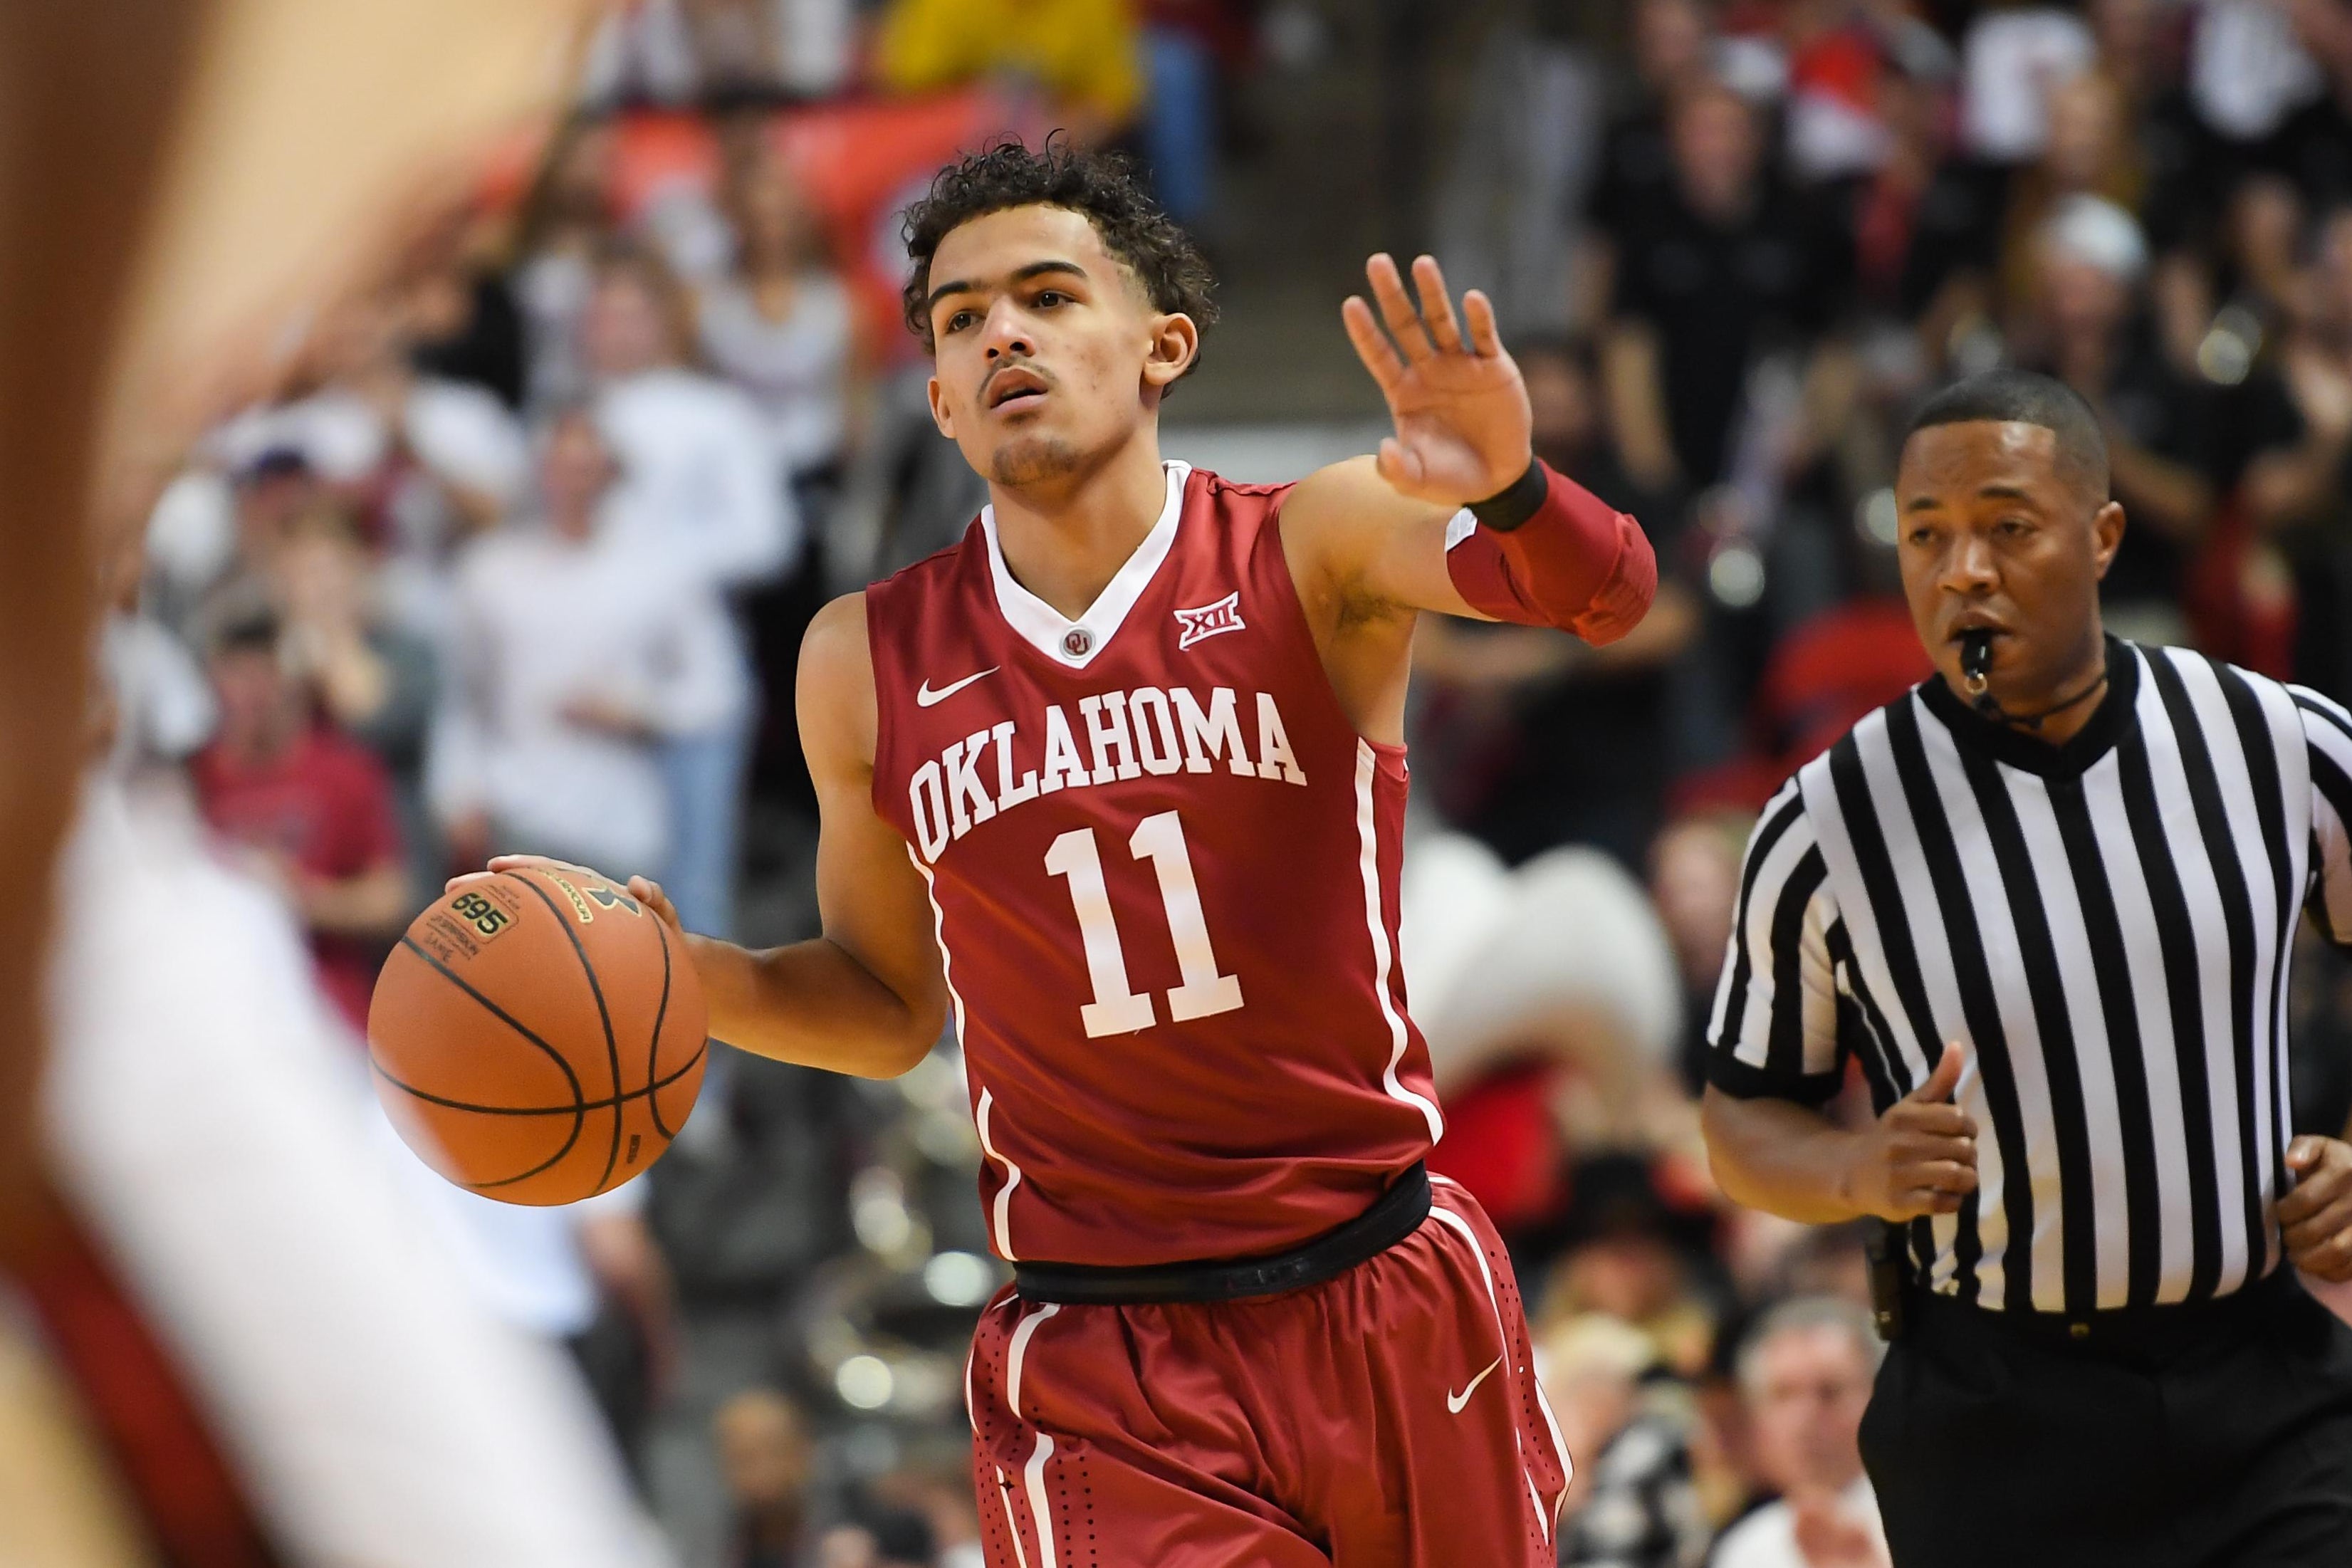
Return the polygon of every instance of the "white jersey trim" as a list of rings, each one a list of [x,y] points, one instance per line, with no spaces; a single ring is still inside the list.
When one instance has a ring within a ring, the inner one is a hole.
[[[1039,1568],[1058,1568],[1050,1520],[1050,1507],[1045,1486],[1045,1467],[1055,1448],[1052,1436],[1042,1430],[1035,1430],[1035,1446],[1024,1471],[1025,1489],[1040,1548]],[[1010,1342],[1007,1363],[1007,1405],[1016,1421],[1023,1419],[1020,1405],[1021,1379],[1029,1343],[1040,1325],[1061,1310],[1060,1304],[1045,1304],[1017,1325]]]
[[[1028,1568],[1025,1550],[1017,1517],[1011,1500],[1011,1482],[1002,1467],[996,1467],[999,1498],[1003,1509],[1015,1555],[1017,1568]]]
[[[929,900],[934,915],[934,937],[942,959],[942,976],[951,1000],[958,1045],[961,1051],[964,1042],[966,1014],[965,1005],[952,977],[951,957],[944,932],[944,910],[938,899],[933,873],[910,843],[908,847],[908,858],[924,880]]]
[[[1061,1310],[1060,1304],[1045,1304],[1017,1323],[1009,1345],[1007,1373],[1007,1405],[1017,1420],[1021,1418],[1020,1403],[1020,1384],[1028,1344],[1039,1325]]]
[[[1051,1512],[1045,1484],[1045,1466],[1055,1451],[1055,1441],[1049,1434],[1038,1430],[1034,1449],[1024,1469],[1024,1479],[1031,1511],[1040,1547],[1040,1568],[1057,1568],[1056,1552],[1050,1521]]]
[[[1085,668],[1108,645],[1172,549],[1181,520],[1184,489],[1192,466],[1179,460],[1165,461],[1166,497],[1161,516],[1079,619],[1070,620],[1020,584],[1013,575],[1003,557],[992,506],[984,507],[980,515],[997,604],[1005,621],[1025,642],[1066,668]]]
[[[995,1195],[992,1218],[996,1248],[1006,1262],[1019,1261],[1010,1242],[1010,1205],[1013,1194],[1024,1178],[1019,1166],[997,1150],[992,1139],[991,1114],[993,1107],[992,1093],[983,1087],[977,1107],[975,1118],[978,1136],[984,1153],[1003,1168],[1006,1179]]]
[[[1468,1243],[1488,1296],[1500,1339],[1500,1349],[1507,1364],[1511,1360],[1512,1338],[1500,1309],[1499,1299],[1480,1238],[1465,1218],[1440,1205],[1433,1204],[1429,1215],[1456,1232]],[[1519,1437],[1517,1421],[1513,1421],[1514,1440],[1540,1531],[1548,1542],[1560,1502],[1564,1500],[1567,1480],[1572,1479],[1572,1466],[1563,1444],[1556,1448],[1564,1479],[1562,1491],[1547,1510],[1526,1462],[1524,1446]],[[1530,1369],[1521,1365],[1509,1368],[1514,1381],[1531,1374]],[[1544,1411],[1548,1424],[1552,1420],[1547,1405]],[[1556,1445],[1559,1441],[1556,1425],[1552,1429]],[[1454,1184],[1434,1177],[1433,1182]]]
[[[1024,1179],[1019,1166],[997,1151],[992,1142],[990,1124],[993,1096],[983,1087],[974,1115],[979,1140],[985,1154],[1003,1168],[1006,1180],[996,1194],[993,1208],[994,1242],[1001,1258],[1009,1262],[1018,1260],[1010,1242],[1010,1205],[1012,1194]],[[966,1025],[966,1007],[952,977],[952,962],[944,931],[944,912],[937,896],[934,875],[909,845],[908,858],[924,881],[934,916],[934,937],[942,959],[942,975],[950,997],[959,1050],[962,1049]]]
[[[1381,1014],[1391,1034],[1391,1052],[1382,1076],[1383,1087],[1390,1096],[1417,1109],[1426,1120],[1433,1142],[1443,1138],[1444,1125],[1442,1113],[1432,1100],[1403,1087],[1398,1073],[1409,1043],[1409,1032],[1391,996],[1391,948],[1384,920],[1374,790],[1378,758],[1370,742],[1359,738],[1355,782],[1358,825],[1360,847],[1360,865],[1365,891],[1367,921],[1374,961],[1374,990]]]

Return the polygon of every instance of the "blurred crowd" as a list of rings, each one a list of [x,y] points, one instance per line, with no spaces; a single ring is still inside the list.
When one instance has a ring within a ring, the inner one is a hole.
[[[1450,1114],[1434,1165],[1472,1187],[1512,1241],[1551,1396],[1577,1461],[1559,1561],[1601,1568],[1883,1563],[1854,1436],[1876,1361],[1862,1230],[1810,1230],[1731,1211],[1712,1188],[1696,1131],[1697,1063],[1752,814],[1789,769],[1926,673],[1894,574],[1895,437],[1912,404],[1958,374],[2013,362],[2062,376],[2100,413],[2132,526],[2105,594],[2109,625],[2352,697],[2352,5],[2346,0],[2122,0],[1998,8],[1955,0],[1548,0],[1492,9],[1427,199],[1431,234],[1456,284],[1489,289],[1528,381],[1540,456],[1644,522],[1663,563],[1658,605],[1637,633],[1601,651],[1527,628],[1429,624],[1417,648],[1415,833],[1405,888],[1407,964]],[[284,899],[356,1054],[380,958],[446,876],[520,849],[660,879],[693,929],[765,943],[812,933],[814,809],[792,718],[797,639],[819,604],[950,542],[985,498],[928,419],[921,374],[874,279],[906,181],[872,214],[843,205],[809,115],[979,93],[982,120],[1127,150],[1179,220],[1214,225],[1235,86],[1317,13],[1298,0],[641,0],[616,9],[588,55],[580,108],[526,174],[453,215],[299,343],[282,387],[209,431],[120,563],[106,647],[124,773],[181,780],[223,853]],[[1000,1279],[971,1199],[977,1152],[951,1041],[906,1080],[874,1086],[722,1051],[687,1131],[647,1179],[572,1212],[513,1211],[422,1183],[487,1301],[571,1357],[678,1558],[698,1568],[970,1567],[980,1561],[960,1395],[964,1341]],[[2297,968],[2298,1126],[2339,1132],[2351,1102],[2352,1004],[2337,970]]]

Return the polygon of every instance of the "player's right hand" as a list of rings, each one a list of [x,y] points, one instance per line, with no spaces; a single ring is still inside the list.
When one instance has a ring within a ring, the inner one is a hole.
[[[679,914],[658,883],[641,876],[629,878],[627,890],[658,918],[682,935],[687,934]]]
[[[1967,1047],[1950,1042],[1929,1077],[1857,1139],[1845,1182],[1847,1196],[1858,1211],[1893,1221],[1958,1212],[1966,1195],[1977,1189],[1977,1122],[1952,1100],[1967,1061]]]

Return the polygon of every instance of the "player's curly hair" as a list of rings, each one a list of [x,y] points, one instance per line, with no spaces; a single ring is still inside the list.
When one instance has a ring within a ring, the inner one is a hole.
[[[932,260],[944,237],[962,224],[993,212],[1038,204],[1066,208],[1087,216],[1108,252],[1135,274],[1157,311],[1185,313],[1203,331],[1216,320],[1213,274],[1194,243],[1148,195],[1130,160],[1119,153],[1082,150],[1056,138],[1034,153],[1016,140],[1003,142],[940,169],[927,193],[905,215],[904,238],[913,268],[902,292],[903,321],[929,349],[934,345],[927,302]]]

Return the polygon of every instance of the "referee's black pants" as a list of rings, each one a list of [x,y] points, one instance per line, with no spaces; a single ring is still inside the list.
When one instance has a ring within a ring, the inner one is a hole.
[[[1906,1298],[1906,1327],[1886,1356],[1862,1427],[1862,1446],[1896,1568],[2346,1568],[2352,1563],[2352,1333],[2281,1268],[2268,1280],[2213,1303],[2097,1314],[2079,1327],[2048,1313],[2024,1321],[1916,1291]]]

